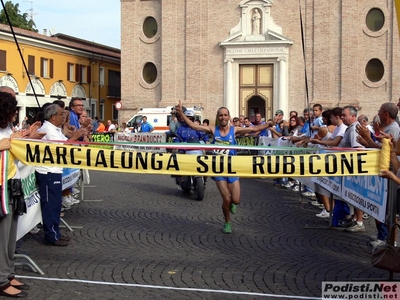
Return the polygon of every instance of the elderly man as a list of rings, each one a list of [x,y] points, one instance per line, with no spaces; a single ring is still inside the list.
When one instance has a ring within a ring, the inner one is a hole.
[[[107,124],[106,128],[107,126],[107,131],[112,133],[116,131],[116,127],[115,124],[113,124],[111,120],[109,120],[108,119]]]
[[[345,106],[343,108],[341,117],[344,124],[348,126],[338,146],[340,148],[364,148],[364,146],[357,141],[358,134],[356,130],[356,126],[361,126],[357,119],[357,109],[353,106]],[[363,222],[363,212],[360,210],[354,207],[354,217],[343,227],[347,227],[345,230],[348,232],[364,232],[365,228]]]
[[[399,139],[400,135],[400,128],[397,122],[396,123],[396,119],[398,112],[398,108],[396,104],[389,102],[382,104],[378,113],[379,118],[381,126],[384,127],[383,134],[379,135],[380,134],[374,136],[379,142],[383,138],[388,137],[392,138],[395,142]],[[376,148],[381,148],[381,144],[374,141],[371,136],[369,129],[359,124],[356,128],[358,133],[367,144],[367,147]]]
[[[47,166],[36,167],[36,177],[39,189],[43,222],[43,226],[45,237],[45,244],[56,246],[67,246],[68,242],[68,238],[62,236],[59,229],[62,198],[62,176],[63,168],[61,167]],[[39,131],[47,134],[42,138],[46,140],[65,141],[68,139],[62,134],[61,127],[65,121],[66,111],[56,104],[51,104],[44,109],[44,122]],[[86,129],[78,129],[72,133],[70,140],[72,141],[76,141],[86,133]]]

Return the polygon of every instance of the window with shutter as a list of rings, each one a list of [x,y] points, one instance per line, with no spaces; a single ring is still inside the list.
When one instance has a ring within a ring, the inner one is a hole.
[[[50,64],[49,68],[50,66],[49,73],[49,77],[52,78],[54,77],[53,69],[54,61],[53,59],[50,59]]]
[[[35,57],[31,55],[28,55],[28,71],[29,75],[35,75]]]
[[[75,76],[74,76],[75,74],[74,69],[75,71],[74,64],[68,62],[67,65],[67,77],[69,81],[75,81]]]
[[[77,82],[81,82],[81,69],[79,64],[76,64],[75,67],[75,81]]]
[[[7,71],[6,60],[6,51],[4,50],[0,50],[0,71]]]
[[[90,85],[91,81],[91,66],[88,66],[87,69],[87,83],[89,83]]]

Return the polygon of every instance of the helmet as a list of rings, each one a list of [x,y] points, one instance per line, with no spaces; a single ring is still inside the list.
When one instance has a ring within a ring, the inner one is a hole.
[[[193,117],[194,119],[195,114],[193,110],[187,110],[184,112],[185,116],[189,117]]]

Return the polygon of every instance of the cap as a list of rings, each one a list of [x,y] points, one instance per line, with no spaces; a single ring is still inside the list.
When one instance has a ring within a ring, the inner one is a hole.
[[[278,115],[279,114],[284,115],[284,112],[281,110],[277,110],[275,114]]]
[[[194,111],[190,110],[187,110],[183,113],[188,117],[194,117],[195,115]]]

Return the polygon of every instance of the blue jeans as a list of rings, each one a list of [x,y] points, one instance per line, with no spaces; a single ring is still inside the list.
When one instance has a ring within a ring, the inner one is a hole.
[[[385,241],[388,235],[388,228],[386,224],[375,220],[377,231],[378,229],[378,234],[377,238],[380,240]]]

